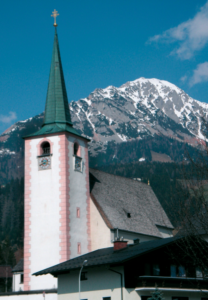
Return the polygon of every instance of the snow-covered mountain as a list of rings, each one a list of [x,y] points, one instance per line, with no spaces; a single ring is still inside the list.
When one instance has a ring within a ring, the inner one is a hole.
[[[91,93],[88,97],[70,103],[71,116],[74,126],[81,133],[92,139],[89,146],[90,156],[95,157],[100,153],[105,153],[110,141],[117,144],[130,141],[143,141],[149,137],[154,138],[160,136],[167,138],[172,138],[177,141],[195,146],[200,145],[204,145],[205,138],[202,132],[206,129],[201,121],[202,116],[207,118],[208,112],[208,104],[195,100],[187,95],[184,91],[172,84],[164,80],[140,78],[134,81],[128,82],[118,88],[111,86],[104,89],[97,89]],[[18,167],[22,170],[23,148],[23,142],[21,137],[37,130],[42,125],[43,114],[33,118],[20,122],[14,124],[0,136],[0,157],[1,173],[6,158],[13,161],[18,155]]]
[[[127,141],[131,139],[141,139],[149,135],[161,134],[169,137],[173,137],[179,140],[195,144],[205,139],[201,126],[201,119],[202,113],[206,116],[208,112],[208,104],[200,102],[188,96],[185,92],[169,82],[162,80],[140,78],[134,81],[128,82],[118,88],[111,86],[104,89],[97,89],[87,97],[76,102],[71,102],[72,120],[76,128],[95,140],[103,142],[114,140],[117,142]]]

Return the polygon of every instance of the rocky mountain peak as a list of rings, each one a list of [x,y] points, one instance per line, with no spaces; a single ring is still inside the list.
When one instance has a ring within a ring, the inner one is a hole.
[[[172,143],[172,139],[178,144],[177,149],[183,149],[181,145],[204,146],[206,137],[203,135],[204,129],[201,117],[208,115],[208,104],[197,101],[192,98],[181,89],[174,85],[166,81],[153,78],[149,79],[141,78],[125,83],[119,87],[109,86],[104,89],[100,88],[96,89],[87,97],[70,103],[71,116],[74,126],[80,133],[90,138],[89,149],[90,157],[104,162],[106,159],[105,154],[109,157],[108,162],[112,161],[118,157],[117,145],[121,145],[122,153],[119,154],[122,161],[137,160],[142,158],[150,160],[157,156],[157,153],[162,153],[169,156],[170,162],[178,158],[183,159],[184,150],[180,150],[180,155],[174,152],[171,147],[176,148]],[[10,178],[16,174],[23,174],[23,153],[24,149],[22,137],[39,130],[43,120],[43,113],[27,120],[18,122],[13,125],[0,136],[0,163],[2,170],[2,174],[11,174],[6,177]],[[123,145],[123,142],[128,142],[134,149],[134,154],[130,153],[128,146]],[[8,168],[9,162],[17,168]],[[128,149],[129,158],[127,158],[126,149]],[[166,144],[166,150],[164,150],[164,144]]]
[[[76,126],[87,135],[96,140],[104,142],[111,140],[118,142],[126,141],[130,139],[141,139],[148,135],[161,134],[173,137],[185,142],[195,143],[197,139],[205,139],[201,129],[201,110],[205,115],[208,110],[208,104],[197,101],[187,95],[184,91],[173,84],[163,80],[159,80],[154,78],[148,79],[142,77],[133,81],[130,81],[117,88],[111,85],[104,89],[97,89],[87,97],[76,102],[71,103],[71,107],[75,113],[72,119]],[[83,129],[83,121],[86,127]],[[82,120],[82,124],[78,123]]]

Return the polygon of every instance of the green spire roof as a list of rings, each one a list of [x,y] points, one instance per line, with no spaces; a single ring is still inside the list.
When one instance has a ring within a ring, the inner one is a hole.
[[[51,66],[50,73],[48,88],[46,102],[45,110],[45,114],[43,126],[47,124],[62,123],[72,125],[71,120],[68,102],[67,95],[62,67],[60,54],[58,40],[57,32],[55,27],[55,32],[53,50]]]
[[[60,132],[66,131],[72,133],[76,135],[81,136],[73,126],[71,120],[69,107],[64,77],[61,61],[61,58],[59,48],[57,31],[55,26],[55,32],[53,49],[51,65],[47,95],[45,108],[45,112],[44,121],[42,127],[39,131],[32,134],[26,137],[36,136],[44,134]]]

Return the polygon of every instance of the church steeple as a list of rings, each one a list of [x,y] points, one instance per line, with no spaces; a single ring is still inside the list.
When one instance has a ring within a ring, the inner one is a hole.
[[[59,47],[57,32],[57,25],[55,21],[54,22],[55,32],[53,49],[49,80],[46,100],[44,120],[42,126],[40,130],[26,137],[28,137],[48,134],[51,133],[68,132],[80,137],[87,139],[85,137],[81,136],[78,132],[73,126],[71,119],[68,100],[63,71]]]
[[[67,95],[62,66],[59,47],[56,26],[55,28],[55,32],[53,50],[51,65],[49,81],[45,109],[45,114],[43,126],[49,124],[53,124],[57,123],[72,125],[68,103]]]

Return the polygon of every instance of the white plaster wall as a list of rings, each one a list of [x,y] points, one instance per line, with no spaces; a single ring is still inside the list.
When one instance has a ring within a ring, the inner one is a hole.
[[[157,225],[157,227],[161,234],[163,238],[166,238],[174,236],[173,235],[172,231],[174,230],[171,230],[171,229],[160,226]]]
[[[13,287],[12,288],[13,291],[23,291],[24,289],[24,285],[20,283],[21,277],[21,273],[13,273],[12,284]]]
[[[30,258],[31,262],[30,266],[31,270],[31,274],[56,264],[59,263],[60,256],[59,252],[60,250],[59,245],[60,241],[59,236],[59,228],[60,224],[59,220],[60,202],[59,179],[60,181],[59,155],[60,157],[59,148],[59,136],[49,136],[48,139],[53,143],[51,161],[51,169],[45,170],[38,170],[37,145],[43,138],[39,138],[31,140],[31,243],[30,241],[31,248],[30,250],[31,256]],[[57,288],[57,279],[50,275],[45,275],[43,276],[31,276],[31,290]]]
[[[88,166],[86,165],[85,156],[85,144],[83,140],[75,138],[71,136],[68,136],[69,146],[68,144],[69,153],[68,151],[69,163],[69,183],[70,187],[69,192],[69,197],[70,223],[69,225],[70,229],[70,258],[73,258],[79,255],[77,251],[77,247],[78,243],[81,243],[81,255],[88,252],[88,247],[87,249],[88,244],[87,227],[87,197],[86,192],[87,194],[86,183],[86,167],[88,171]],[[82,172],[75,171],[74,168],[73,146],[75,141],[78,142],[81,148],[81,155],[83,164],[82,167]],[[80,209],[80,218],[77,218],[76,212],[78,206]]]
[[[160,238],[146,235],[139,234],[132,232],[125,231],[123,230],[119,230],[119,237],[123,237],[126,242],[127,240],[129,245],[130,244],[134,243],[134,239],[139,239],[139,242],[144,242],[158,239]],[[116,230],[112,230],[111,233],[111,240],[114,240],[117,236],[117,232]]]
[[[57,294],[53,293],[49,294],[45,294],[45,299],[44,298],[42,293],[40,294],[34,294],[16,295],[0,296],[0,299],[2,300],[57,300],[58,298]]]
[[[87,279],[89,280],[81,281],[81,299],[98,300],[102,300],[103,297],[109,296],[113,299],[121,299],[121,279],[120,275],[115,273],[111,271],[106,267],[95,268],[89,269],[86,266],[83,270],[87,272]],[[58,276],[58,300],[75,300],[79,299],[78,290],[78,277],[79,271],[73,271],[68,274]],[[118,267],[116,268],[111,268],[117,271],[123,273],[123,267]],[[132,299],[139,299],[137,292],[136,294],[136,298],[130,298]]]
[[[112,247],[111,236],[111,232],[110,230],[104,221],[98,210],[95,205],[92,199],[90,197],[90,220],[91,240],[91,250],[93,251],[101,248]]]

